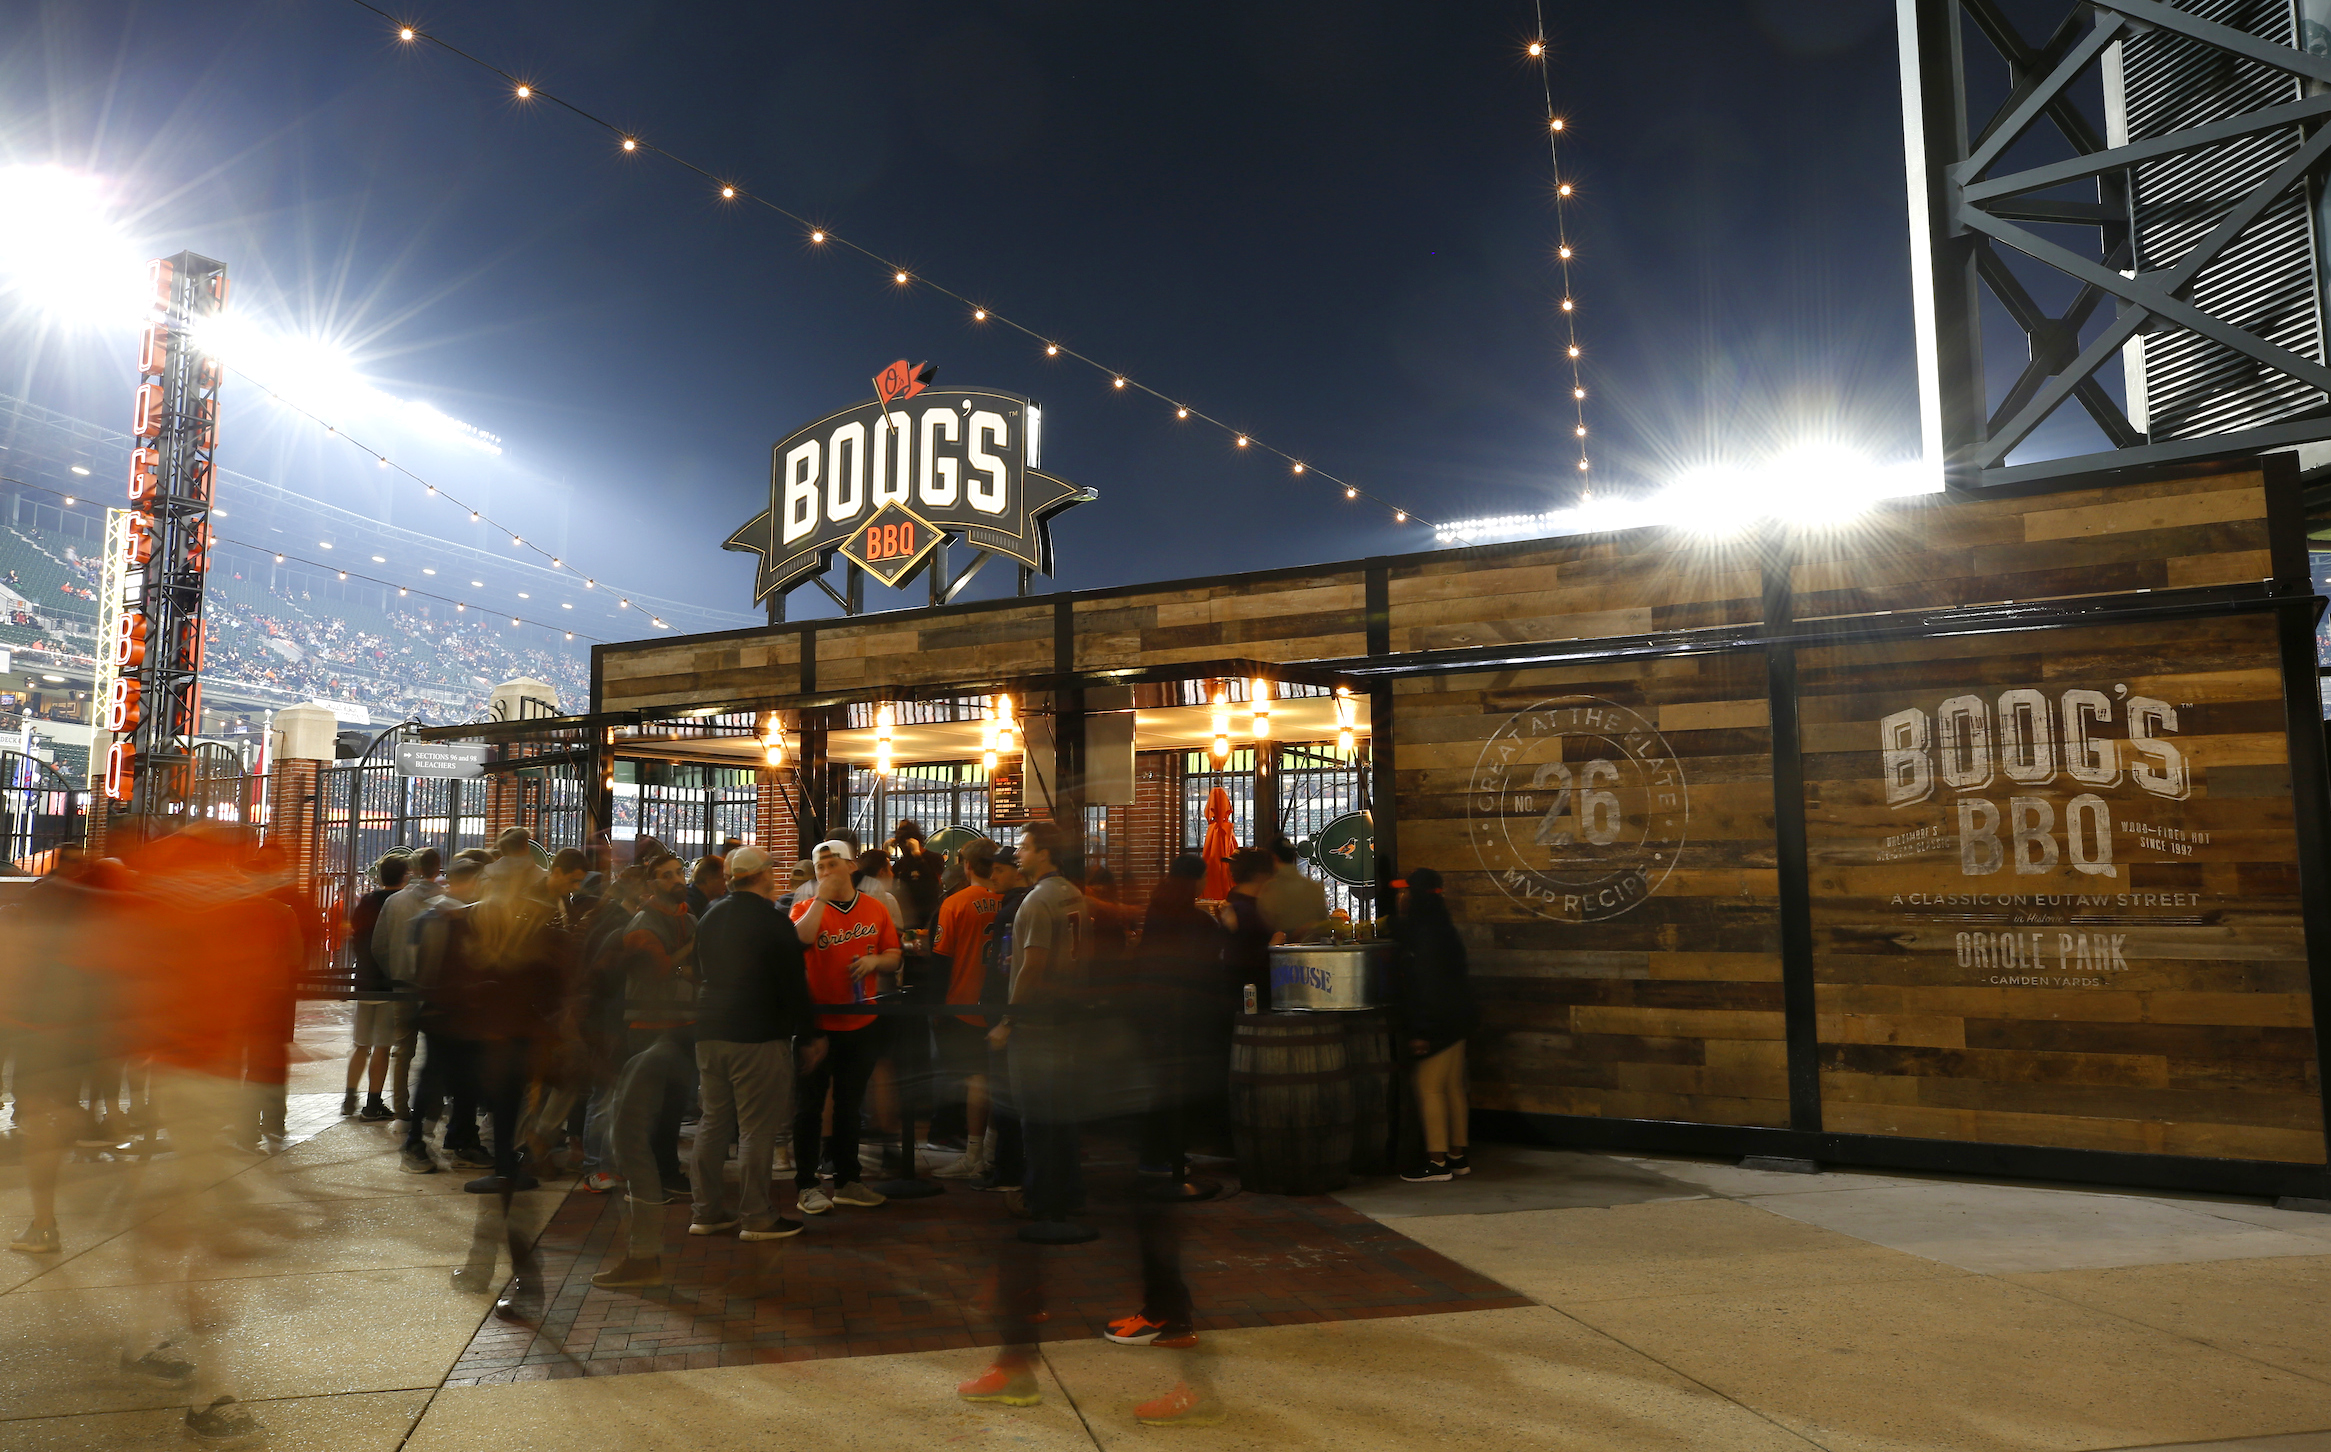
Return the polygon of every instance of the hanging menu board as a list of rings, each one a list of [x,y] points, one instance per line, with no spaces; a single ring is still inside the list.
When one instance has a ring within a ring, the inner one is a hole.
[[[1018,764],[999,767],[988,776],[988,815],[991,826],[1012,826],[1021,824],[1028,820],[1024,806],[1022,769]]]

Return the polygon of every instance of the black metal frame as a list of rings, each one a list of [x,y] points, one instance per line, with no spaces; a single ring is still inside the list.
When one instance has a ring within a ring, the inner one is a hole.
[[[2222,459],[2331,437],[2331,416],[2321,412],[2220,435],[2154,440],[2141,433],[2096,378],[2142,330],[2186,329],[2314,389],[2331,392],[2331,366],[2276,345],[2195,305],[2185,296],[2199,272],[2280,197],[2308,183],[2331,153],[2331,127],[2318,128],[2264,182],[2239,199],[2207,236],[2165,268],[2135,266],[2129,198],[2132,168],[2268,130],[2316,126],[2331,115],[2331,93],[2111,148],[2069,93],[2116,39],[2147,27],[2161,27],[2223,54],[2331,86],[2331,60],[2260,39],[2153,0],[2079,0],[2040,44],[2026,41],[1995,0],[1902,0],[1905,124],[1911,134],[1911,223],[1927,442],[1954,489],[1993,487],[2203,458]],[[2067,402],[2078,401],[2113,446],[2105,451],[2011,466],[2007,456]],[[1995,411],[1986,392],[1982,299],[1988,291],[2026,334],[2030,353]],[[1971,112],[1965,49],[1968,27],[1982,35],[2008,69],[2011,94],[1980,126]],[[1999,250],[2019,252],[2079,286],[2066,311],[2052,316],[2018,280]],[[2078,153],[2070,160],[1992,176],[2001,158],[2045,121]],[[2099,245],[2086,256],[2030,230],[2031,223],[2095,228]],[[2095,202],[2040,199],[2033,194],[2093,181]],[[2080,336],[2109,304],[2112,317],[2084,346]]]
[[[79,843],[84,835],[87,794],[81,784],[75,783],[38,758],[11,751],[0,752],[0,830],[6,837],[0,845],[0,872],[13,874],[17,863],[36,861],[43,854],[61,846]]]

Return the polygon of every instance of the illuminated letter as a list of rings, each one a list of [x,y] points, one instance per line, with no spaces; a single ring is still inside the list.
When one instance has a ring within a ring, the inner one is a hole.
[[[1007,425],[1002,416],[991,411],[977,411],[970,416],[970,443],[968,455],[973,474],[966,482],[967,500],[974,509],[987,514],[1002,514],[1007,506],[1007,476],[1004,461],[983,447],[991,434],[998,449],[1009,447]]]
[[[920,498],[925,507],[946,508],[956,505],[959,488],[961,461],[953,457],[942,457],[937,454],[935,435],[943,423],[946,441],[951,444],[960,440],[959,423],[954,411],[943,406],[925,410],[921,420],[920,443]]]
[[[912,477],[910,471],[911,435],[908,431],[910,416],[902,411],[883,418],[874,425],[872,483],[872,502],[876,510],[889,503],[908,504],[912,492]]]
[[[2036,689],[2024,688],[2005,692],[1998,698],[1999,756],[2001,768],[2012,781],[2028,784],[2043,783],[2053,778],[2056,770],[2052,715],[2044,693]]]
[[[785,495],[783,513],[782,543],[791,544],[812,532],[818,523],[820,459],[821,445],[814,439],[799,444],[784,457]]]
[[[1943,781],[1959,791],[1986,787],[1992,775],[1988,705],[1978,696],[1964,695],[1944,700],[1937,712],[1937,745]]]
[[[2119,781],[2120,769],[2117,755],[2110,743],[2094,741],[2089,734],[2090,722],[2106,722],[2112,719],[2112,703],[2101,691],[2075,689],[2064,692],[2061,705],[2064,767],[2075,780],[2091,785],[2110,786]]]
[[[2156,738],[2156,731],[2177,731],[2178,719],[2174,708],[2164,701],[2134,695],[2126,702],[2130,749],[2148,760],[2131,765],[2131,778],[2145,791],[2170,799],[2183,799],[2189,792],[2189,782],[2181,753],[2173,746]]]
[[[1931,795],[1933,787],[1932,763],[1928,755],[1929,741],[1928,719],[1922,710],[1911,708],[1885,717],[1880,723],[1887,804],[1893,808],[1925,800]]]
[[[827,459],[827,518],[837,524],[852,519],[862,510],[865,498],[866,430],[863,422],[853,422],[836,429],[829,440]],[[844,446],[848,447],[849,460],[846,472],[843,463]]]

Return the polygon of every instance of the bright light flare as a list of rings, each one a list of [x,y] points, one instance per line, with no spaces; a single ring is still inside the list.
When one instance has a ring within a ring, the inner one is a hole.
[[[152,294],[144,258],[115,221],[102,179],[56,166],[14,165],[0,168],[0,295],[12,295],[63,321],[84,326],[132,327],[144,318]]]

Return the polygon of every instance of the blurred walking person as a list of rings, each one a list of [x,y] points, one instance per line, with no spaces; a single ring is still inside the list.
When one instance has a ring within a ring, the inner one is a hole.
[[[31,1223],[8,1244],[12,1251],[34,1255],[54,1255],[63,1249],[56,1205],[60,1173],[83,1116],[79,1096],[85,1078],[103,1074],[99,1066],[110,1063],[112,978],[104,956],[117,938],[121,903],[79,872],[55,872],[34,884],[21,900],[0,912],[0,1021],[13,1056],[14,1116],[31,1203]],[[109,1072],[118,1082],[118,1065]]]
[[[443,861],[437,848],[424,848],[408,861],[404,885],[382,905],[372,935],[372,951],[391,987],[408,996],[394,1004],[391,1019],[395,1036],[390,1053],[390,1107],[394,1119],[411,1119],[412,1064],[418,1045],[419,1004],[410,996],[416,991],[414,922],[443,898],[446,890],[439,877]]]
[[[381,1098],[399,1035],[398,1003],[389,996],[396,987],[376,947],[378,921],[387,903],[402,887],[408,867],[408,858],[400,852],[382,857],[372,868],[376,887],[359,899],[349,915],[350,942],[354,961],[355,1012],[341,1115],[359,1115],[357,1095],[361,1083],[369,1089],[359,1117],[367,1121],[389,1120],[394,1114]]]

